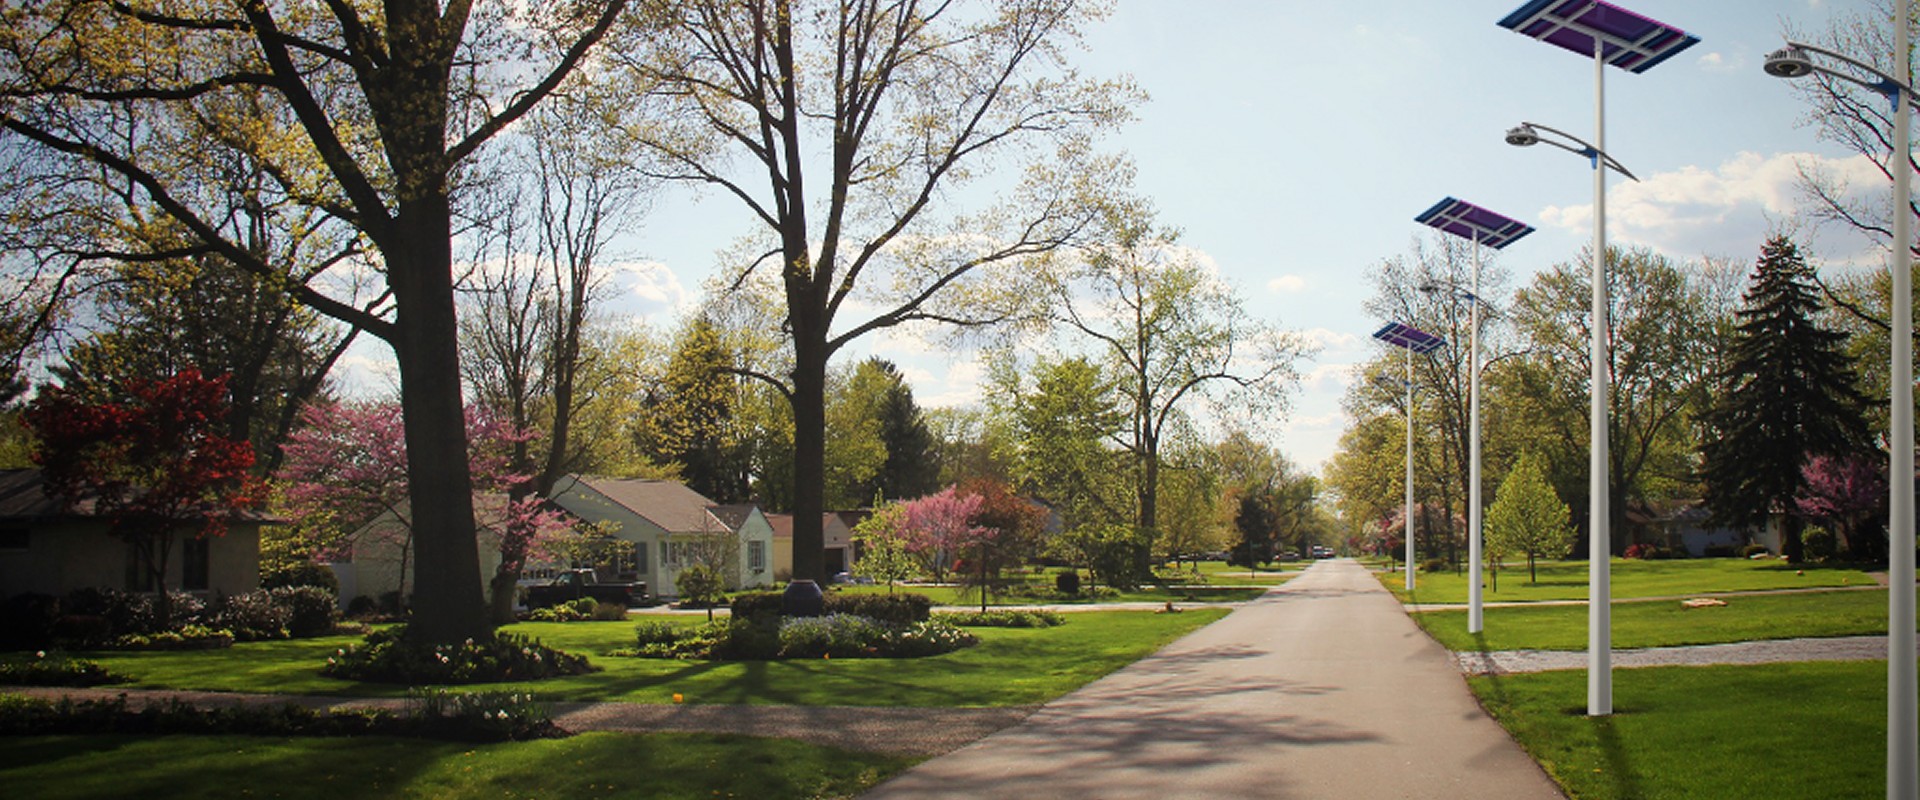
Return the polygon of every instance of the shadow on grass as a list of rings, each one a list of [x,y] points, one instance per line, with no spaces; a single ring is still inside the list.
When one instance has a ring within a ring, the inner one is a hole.
[[[1627,798],[1645,797],[1641,779],[1636,773],[1623,745],[1613,716],[1595,718],[1591,720],[1601,755],[1606,765],[1604,774],[1605,782],[1612,787],[1612,796]],[[1615,709],[1615,714],[1631,713],[1623,709]],[[1579,709],[1577,713],[1584,714],[1586,709]]]

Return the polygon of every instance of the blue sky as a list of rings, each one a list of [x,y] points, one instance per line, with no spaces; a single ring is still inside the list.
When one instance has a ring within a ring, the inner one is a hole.
[[[1534,224],[1541,230],[1499,255],[1518,286],[1540,269],[1571,259],[1590,241],[1591,181],[1586,161],[1548,148],[1520,150],[1501,141],[1504,130],[1526,119],[1593,138],[1592,61],[1496,26],[1522,0],[1352,0],[1122,0],[1112,16],[1092,29],[1078,63],[1091,75],[1129,74],[1153,97],[1107,146],[1128,152],[1138,166],[1137,190],[1156,201],[1162,222],[1185,230],[1184,244],[1206,253],[1258,314],[1320,342],[1285,418],[1263,432],[1293,460],[1315,470],[1331,456],[1346,422],[1338,404],[1355,366],[1375,354],[1362,304],[1372,292],[1364,274],[1381,260],[1406,252],[1423,230],[1412,217],[1449,194]],[[1609,241],[1652,247],[1680,260],[1719,255],[1750,263],[1767,231],[1796,218],[1795,163],[1818,158],[1855,173],[1869,166],[1817,138],[1789,86],[1760,72],[1763,56],[1782,42],[1783,20],[1816,31],[1838,13],[1866,10],[1869,0],[1621,0],[1618,5],[1693,33],[1701,42],[1643,75],[1607,69],[1607,149],[1643,179],[1640,185],[1609,184]],[[731,199],[674,191],[661,196],[626,251],[618,308],[665,327],[694,303],[719,251],[745,231],[749,222]],[[873,341],[870,349],[901,363],[923,405],[967,404],[981,374],[973,353],[943,353],[901,335]],[[1879,263],[1879,252],[1840,231],[1819,231],[1809,241],[1817,263],[1832,271]]]

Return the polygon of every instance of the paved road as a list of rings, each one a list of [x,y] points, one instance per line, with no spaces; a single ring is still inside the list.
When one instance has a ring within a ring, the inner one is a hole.
[[[1156,654],[1044,707],[1021,723],[904,773],[866,795],[867,800],[938,798],[1212,798],[1558,798],[1559,790],[1472,698],[1448,653],[1415,627],[1395,601],[1357,562],[1325,560],[1283,586]]]

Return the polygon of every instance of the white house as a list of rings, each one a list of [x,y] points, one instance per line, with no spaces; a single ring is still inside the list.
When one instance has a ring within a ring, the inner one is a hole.
[[[631,551],[621,554],[623,566],[630,566],[636,580],[644,581],[652,595],[677,597],[676,579],[680,571],[693,564],[697,553],[717,543],[729,552],[728,588],[745,588],[770,585],[773,578],[773,532],[766,516],[754,505],[718,505],[683,484],[671,481],[568,476],[557,483],[550,499],[557,506],[613,538],[630,544]]]

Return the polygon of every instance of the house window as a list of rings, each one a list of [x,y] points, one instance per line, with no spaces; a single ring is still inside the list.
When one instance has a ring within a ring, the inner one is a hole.
[[[634,543],[632,549],[634,556],[634,565],[636,573],[645,573],[649,571],[648,559],[649,549],[645,542]]]
[[[209,539],[201,537],[194,537],[183,540],[182,555],[182,589],[189,591],[202,591],[210,588],[210,559],[211,543]]]
[[[766,561],[765,542],[759,541],[749,541],[748,548],[749,571],[757,573],[766,570]]]
[[[128,539],[126,549],[126,590],[134,592],[154,591],[154,585],[143,555],[143,549],[139,541]]]
[[[30,550],[30,531],[25,528],[0,528],[0,552],[24,552]]]

